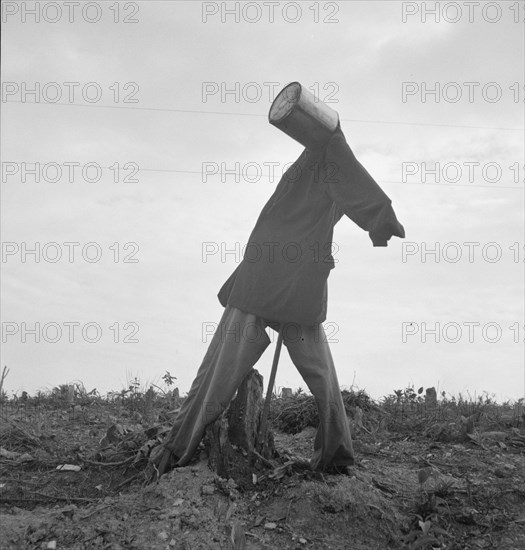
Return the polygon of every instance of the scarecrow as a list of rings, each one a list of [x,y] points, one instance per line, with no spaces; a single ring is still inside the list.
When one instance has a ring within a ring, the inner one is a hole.
[[[327,279],[335,264],[331,252],[334,225],[345,215],[370,234],[373,246],[385,246],[392,236],[405,237],[404,229],[397,219],[388,197],[357,159],[347,143],[336,112],[317,100],[298,83],[294,82],[283,89],[272,105],[269,116],[270,122],[304,145],[306,149],[284,174],[260,215],[250,236],[242,261],[219,291],[218,298],[225,309],[196,377],[157,458],[160,476],[172,467],[186,465],[192,458],[208,426],[226,409],[242,381],[257,362],[269,344],[270,339],[265,329],[269,327],[279,332],[278,348],[283,342],[293,362],[315,398],[320,418],[310,465],[312,469],[337,473],[345,471],[355,460],[351,435],[334,364],[322,324],[327,315]]]

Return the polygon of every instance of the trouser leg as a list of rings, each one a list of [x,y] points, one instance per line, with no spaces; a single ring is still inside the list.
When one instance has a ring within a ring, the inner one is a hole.
[[[292,361],[302,376],[316,400],[319,412],[320,422],[314,444],[314,453],[311,460],[311,466],[315,469],[323,469],[330,465],[350,465],[354,463],[354,453],[350,430],[340,390],[334,363],[322,325],[312,326],[297,325],[293,324],[285,327],[283,341],[287,348]]]
[[[235,308],[227,306],[189,392],[176,418],[164,445],[169,450],[178,458],[177,466],[183,466],[190,461],[204,434],[206,426],[213,422],[227,407],[242,381],[258,360],[270,342],[263,321],[258,317]]]

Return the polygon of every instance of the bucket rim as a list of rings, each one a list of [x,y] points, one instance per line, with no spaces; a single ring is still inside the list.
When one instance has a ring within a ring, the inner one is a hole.
[[[302,95],[303,91],[303,87],[301,83],[297,81],[293,81],[288,84],[282,88],[282,89],[274,99],[270,107],[268,114],[268,120],[270,124],[280,123],[291,115],[293,111],[295,106],[300,99]],[[275,104],[288,88],[293,85],[297,85],[299,88],[299,92],[294,106],[285,114],[279,118],[272,120],[271,116],[272,110]]]

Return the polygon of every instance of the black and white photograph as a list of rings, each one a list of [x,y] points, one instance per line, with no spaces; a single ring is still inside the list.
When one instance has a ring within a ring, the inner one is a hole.
[[[1,0],[0,207],[0,547],[4,550],[492,550],[521,550],[525,541],[525,1],[283,0],[202,1],[198,0]]]

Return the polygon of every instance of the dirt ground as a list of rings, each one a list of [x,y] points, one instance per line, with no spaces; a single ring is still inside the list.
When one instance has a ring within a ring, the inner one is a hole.
[[[453,422],[435,422],[417,430],[376,430],[360,416],[351,420],[358,462],[347,475],[329,475],[284,465],[277,473],[270,470],[243,488],[233,480],[222,479],[210,470],[203,450],[188,467],[176,469],[150,484],[146,483],[143,463],[138,459],[159,432],[148,427],[146,415],[102,405],[33,408],[19,404],[2,408],[0,439],[0,544],[2,550],[43,549],[179,549],[344,549],[369,550],[435,548],[460,550],[479,549],[517,550],[525,548],[525,429],[519,417],[498,426],[478,424],[466,435],[455,437],[450,431]],[[316,428],[309,426],[296,434],[274,432],[276,447],[285,465],[287,457],[310,457]]]

